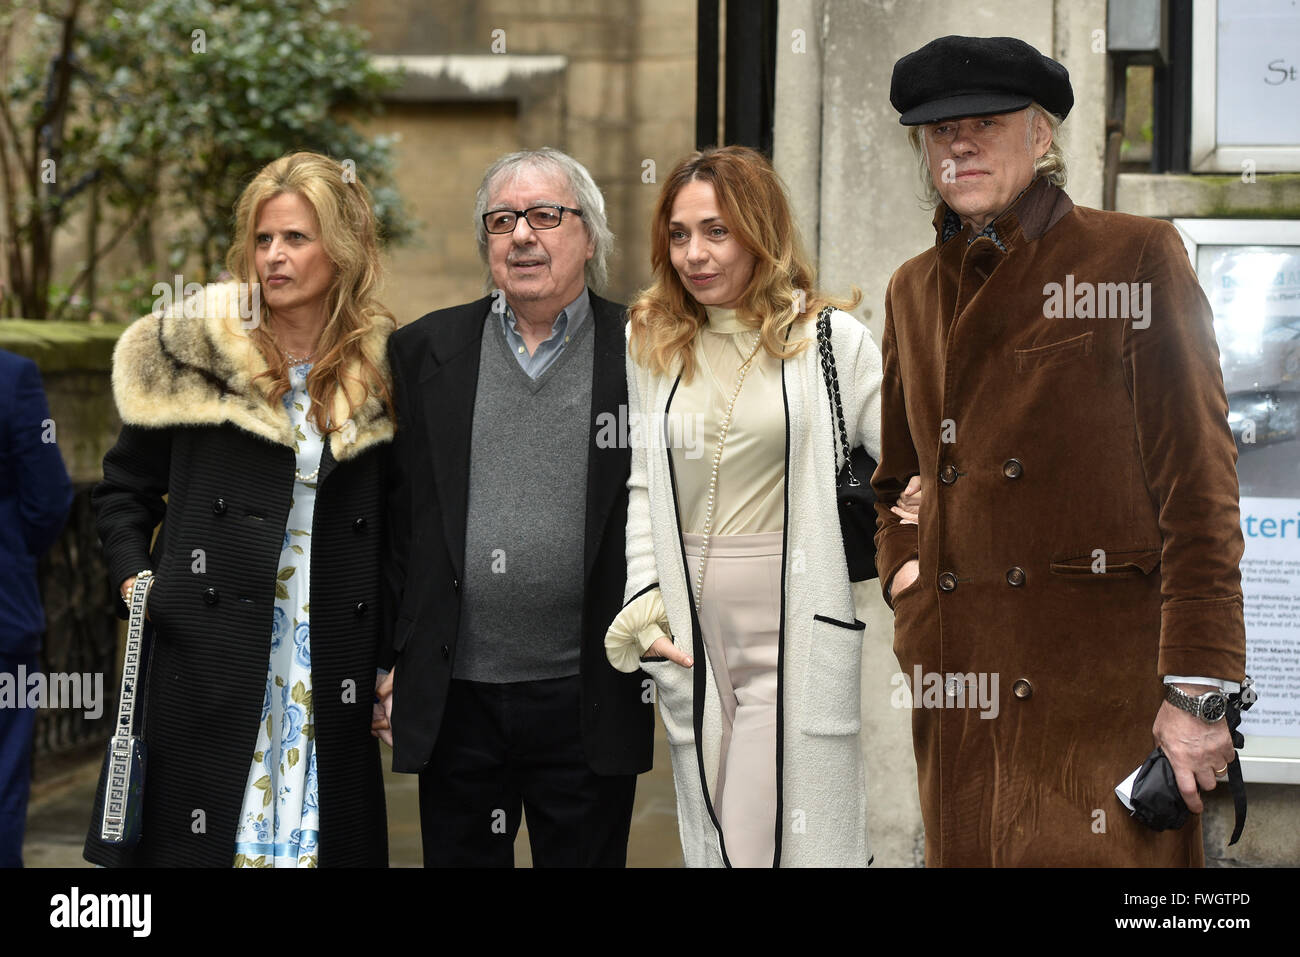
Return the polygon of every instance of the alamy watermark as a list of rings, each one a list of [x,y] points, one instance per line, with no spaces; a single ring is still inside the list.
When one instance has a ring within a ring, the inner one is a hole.
[[[910,687],[906,673],[898,672],[890,679],[894,690],[891,694],[891,706],[904,709],[924,708],[929,709],[979,709],[981,719],[997,718],[1000,708],[998,696],[999,686],[999,673],[951,673],[923,672],[919,663],[914,668]]]
[[[1140,330],[1149,327],[1151,319],[1152,282],[1108,283],[1076,282],[1073,274],[1067,274],[1064,283],[1049,282],[1042,288],[1045,299],[1043,314],[1047,319],[1066,318],[1133,319],[1133,328]]]
[[[0,709],[60,709],[83,710],[87,719],[94,720],[102,717],[104,701],[103,692],[104,676],[102,672],[90,673],[58,673],[28,672],[25,665],[20,664],[15,672],[0,672]]]
[[[176,274],[171,285],[161,281],[154,284],[151,291],[155,298],[151,311],[154,316],[161,318],[164,314],[181,315],[190,319],[205,317],[209,313],[208,288],[199,282],[184,282],[182,275]],[[241,320],[240,325],[245,331],[258,327],[261,319],[261,301],[260,284],[239,282],[237,286],[236,307]],[[223,290],[218,301],[213,303],[214,307],[223,314],[228,302],[229,293]],[[177,302],[182,304],[179,310],[175,309]]]
[[[51,928],[118,928],[131,930],[134,937],[148,937],[151,932],[151,893],[107,893],[81,892],[79,886],[71,886],[69,893],[54,894],[50,900],[51,910],[49,920]]]
[[[702,434],[703,414],[683,414],[670,412],[645,414],[629,411],[627,404],[620,404],[617,415],[606,410],[596,416],[597,431],[596,444],[598,448],[644,448],[648,449],[671,448],[683,448],[687,459],[700,459],[704,453]]]

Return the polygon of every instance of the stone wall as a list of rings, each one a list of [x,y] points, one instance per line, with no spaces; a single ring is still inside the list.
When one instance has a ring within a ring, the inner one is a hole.
[[[102,673],[105,703],[99,720],[88,720],[80,710],[43,710],[38,713],[35,735],[35,770],[38,778],[64,755],[95,751],[111,733],[120,664],[118,652],[119,626],[113,607],[114,595],[101,554],[90,504],[90,490],[102,476],[101,459],[114,442],[121,425],[110,393],[111,352],[124,326],[6,320],[0,321],[0,347],[35,360],[40,368],[58,446],[74,485],[75,496],[70,515],[60,538],[40,562],[38,574],[47,621],[40,664],[44,673]]]
[[[484,273],[473,238],[472,199],[484,169],[496,157],[513,149],[550,145],[567,151],[587,166],[605,194],[609,223],[617,238],[606,296],[624,302],[649,280],[648,221],[662,177],[675,162],[694,148],[695,4],[689,0],[485,0],[471,5],[452,0],[415,4],[395,0],[361,0],[348,16],[371,33],[371,48],[383,64],[404,67],[407,80],[385,115],[367,123],[369,132],[400,132],[398,182],[422,222],[415,247],[392,252],[386,302],[402,321],[482,295]]]

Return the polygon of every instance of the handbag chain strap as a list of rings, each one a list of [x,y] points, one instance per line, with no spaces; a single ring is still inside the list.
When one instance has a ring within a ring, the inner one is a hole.
[[[135,704],[140,668],[147,597],[153,582],[153,573],[148,569],[138,573],[130,594],[130,614],[119,701],[118,718],[115,734],[129,736],[134,734]]]
[[[699,613],[702,594],[702,587],[711,535],[719,468],[724,444],[731,424],[734,408],[748,371],[761,345],[761,337],[756,333],[753,348],[740,367],[737,383],[728,404],[719,432],[719,438],[712,463],[705,519],[700,550],[700,563],[696,578],[695,599],[695,610]]]
[[[147,597],[153,582],[153,571],[143,569],[137,575],[129,596],[129,620],[116,727],[109,743],[107,772],[100,832],[101,839],[120,844],[126,832],[132,773],[132,739],[135,733],[135,706],[139,682]]]
[[[849,486],[858,487],[860,483],[853,471],[851,460],[851,449],[848,440],[836,367],[830,340],[830,316],[833,310],[831,306],[825,306],[819,315],[817,321],[817,338],[823,373],[827,387],[833,416],[835,420],[832,426],[833,430],[838,426],[838,434],[846,468],[848,472]]]

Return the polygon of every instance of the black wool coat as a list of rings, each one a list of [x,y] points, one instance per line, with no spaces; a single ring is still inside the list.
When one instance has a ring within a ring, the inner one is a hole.
[[[492,297],[431,313],[395,332],[388,343],[400,427],[393,448],[389,513],[392,547],[388,554],[388,593],[395,603],[388,615],[396,620],[381,663],[395,666],[392,719],[395,772],[420,772],[429,762],[439,733],[455,659],[465,547],[472,424],[484,327]],[[624,358],[624,307],[591,294],[595,340],[587,475],[574,478],[585,483],[584,592],[581,634],[581,730],[588,766],[599,775],[636,774],[651,769],[653,752],[653,704],[644,673],[621,674],[608,663],[603,638],[621,608],[626,576],[625,540],[631,451],[625,442],[605,442],[609,422],[626,421],[627,387]]]
[[[141,843],[131,852],[98,841],[99,821],[92,819],[84,856],[107,866],[232,866],[238,822],[261,718],[271,641],[276,579],[294,482],[295,458],[287,412],[269,405],[251,379],[266,366],[218,301],[224,287],[208,287],[208,310],[202,318],[144,317],[125,332],[114,355],[114,391],[125,427],[104,461],[104,480],[93,492],[97,523],[114,586],[147,567],[156,574],[148,605],[153,631],[141,712],[148,753]],[[313,522],[310,582],[313,699],[319,782],[320,866],[387,866],[387,834],[380,753],[370,728],[377,655],[382,630],[381,556],[385,547],[383,493],[393,422],[378,398],[367,396],[344,429],[331,434],[321,461]],[[376,328],[363,343],[369,358],[386,374],[385,330]],[[333,422],[348,420],[346,403],[338,397]],[[151,550],[149,537],[161,520],[162,526]]]

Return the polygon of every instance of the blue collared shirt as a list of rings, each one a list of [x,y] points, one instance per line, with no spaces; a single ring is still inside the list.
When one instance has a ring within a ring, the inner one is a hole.
[[[525,373],[535,380],[551,367],[563,352],[567,343],[593,314],[588,291],[585,285],[578,297],[560,312],[554,323],[551,335],[539,344],[531,356],[518,330],[516,317],[508,304],[501,316],[502,329],[512,353]]]

